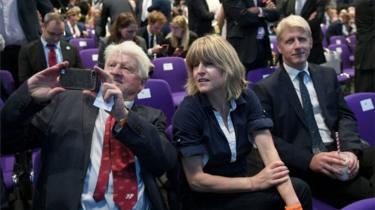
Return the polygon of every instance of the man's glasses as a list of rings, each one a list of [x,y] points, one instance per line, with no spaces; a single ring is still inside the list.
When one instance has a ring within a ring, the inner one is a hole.
[[[45,31],[51,36],[59,36],[59,37],[63,35],[63,32],[59,33],[52,32],[50,31]]]

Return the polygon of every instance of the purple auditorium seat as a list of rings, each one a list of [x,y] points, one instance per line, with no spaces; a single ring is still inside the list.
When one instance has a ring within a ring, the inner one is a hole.
[[[4,182],[5,186],[9,189],[13,187],[14,185],[13,178],[15,162],[15,156],[13,155],[2,155],[0,158],[0,166],[2,170],[3,174]]]
[[[274,35],[270,35],[269,37],[270,41],[270,45],[271,49],[274,54],[278,55],[279,53],[277,46],[277,37]]]
[[[375,198],[370,198],[366,199],[360,200],[348,205],[341,209],[344,210],[374,210],[375,208]]]
[[[39,148],[35,149],[34,149],[32,153],[32,170],[30,174],[32,182],[35,186],[35,183],[38,178],[40,172],[41,166],[41,149]]]
[[[170,125],[175,109],[170,88],[170,87],[166,81],[159,79],[149,79],[146,83],[144,88],[137,96],[135,103],[149,106],[160,110],[163,111],[166,116],[166,127]]]
[[[255,83],[262,79],[267,77],[277,70],[277,68],[275,67],[272,67],[268,68],[260,68],[252,70],[250,70],[247,74],[247,78],[249,82],[254,83]]]
[[[328,44],[339,44],[337,45],[343,44],[347,45],[348,43],[346,37],[347,36],[340,35],[338,36],[331,36],[329,39],[330,43]]]
[[[351,65],[350,58],[350,53],[348,45],[344,44],[330,44],[328,47],[329,50],[336,51],[341,53],[342,69],[343,69],[342,72],[345,73],[349,74],[352,77],[354,77],[355,72]]]
[[[315,198],[313,198],[313,210],[338,210],[337,208],[333,207],[326,203]]]
[[[97,48],[96,43],[94,38],[74,38],[70,39],[69,43],[77,48],[77,50],[88,49],[93,48]]]
[[[83,68],[90,68],[90,69],[94,67],[97,63],[98,59],[98,48],[92,48],[90,49],[83,49],[79,51],[80,59],[81,59],[81,63]]]
[[[187,69],[186,64],[184,59],[179,57],[160,57],[162,58],[157,58],[152,61],[155,67],[153,72],[151,78],[158,79],[162,79],[166,81],[170,86],[172,93],[174,105],[177,107],[186,95],[184,87],[187,79]]]
[[[13,77],[11,73],[7,70],[0,70],[0,84],[3,88],[4,93],[1,93],[2,98],[5,99],[6,97],[3,98],[3,96],[9,96],[15,89],[15,82]]]
[[[346,96],[345,99],[348,105],[355,115],[358,125],[360,136],[370,144],[370,145],[375,146],[375,92],[364,92],[362,93],[356,93]]]

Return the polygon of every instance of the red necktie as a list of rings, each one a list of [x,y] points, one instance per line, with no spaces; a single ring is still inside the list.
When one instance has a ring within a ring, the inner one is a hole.
[[[48,49],[49,47],[48,58],[48,65],[49,67],[53,66],[57,64],[57,59],[55,49],[55,45],[53,44],[47,44]]]
[[[131,210],[137,201],[137,179],[135,171],[135,167],[134,156],[130,149],[129,149],[119,141],[112,137],[112,128],[115,123],[115,119],[111,116],[106,121],[104,137],[102,156],[98,179],[93,197],[97,202],[103,199],[106,191],[109,179],[109,174],[112,169],[113,177],[113,198],[116,205],[122,210]]]

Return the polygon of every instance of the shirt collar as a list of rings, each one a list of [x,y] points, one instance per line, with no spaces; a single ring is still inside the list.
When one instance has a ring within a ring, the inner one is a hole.
[[[299,78],[296,78],[299,72],[301,72],[301,70],[295,68],[291,67],[284,63],[283,62],[283,66],[286,71],[288,74],[291,80],[293,81]],[[309,77],[310,75],[310,74],[308,70],[308,62],[306,62],[306,64],[304,68],[305,69],[302,69],[302,71],[304,71]]]
[[[125,101],[124,103],[126,107],[126,108],[131,109],[132,108],[134,104],[134,100],[130,101]]]

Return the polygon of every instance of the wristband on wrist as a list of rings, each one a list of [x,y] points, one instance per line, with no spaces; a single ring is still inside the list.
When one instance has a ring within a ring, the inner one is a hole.
[[[303,210],[303,209],[300,203],[297,204],[289,206],[287,206],[286,205],[285,210]]]

